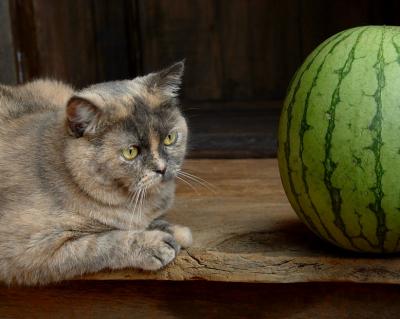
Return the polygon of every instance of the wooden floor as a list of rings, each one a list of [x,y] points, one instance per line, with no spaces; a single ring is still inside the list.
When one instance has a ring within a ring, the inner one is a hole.
[[[395,255],[384,257],[349,253],[324,242],[311,233],[299,220],[291,208],[282,189],[276,160],[272,159],[240,160],[187,160],[186,170],[212,183],[217,189],[216,194],[201,186],[196,186],[196,191],[185,184],[178,185],[176,205],[169,215],[171,221],[189,226],[193,229],[194,246],[182,252],[174,263],[158,273],[143,272],[131,269],[87,275],[68,282],[41,288],[0,287],[0,318],[72,318],[253,318],[393,318],[397,318],[400,311],[400,257]]]

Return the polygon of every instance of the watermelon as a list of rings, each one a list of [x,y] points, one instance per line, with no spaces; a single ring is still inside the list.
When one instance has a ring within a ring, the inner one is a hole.
[[[294,76],[288,90],[280,120],[278,140],[278,160],[282,182],[289,201],[299,217],[314,233],[336,245],[353,251],[383,253],[400,252],[400,27],[378,26],[366,26],[346,30],[333,36],[321,44],[310,54]]]

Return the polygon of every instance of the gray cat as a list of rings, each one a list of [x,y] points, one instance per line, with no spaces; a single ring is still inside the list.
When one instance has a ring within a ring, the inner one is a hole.
[[[192,240],[191,233],[187,227],[170,224],[160,218],[172,204],[175,190],[175,180],[185,156],[187,140],[187,124],[178,107],[177,92],[180,85],[184,66],[181,61],[160,72],[129,80],[97,84],[77,92],[65,84],[48,80],[40,80],[16,87],[0,86],[0,281],[30,285],[59,281],[79,275],[104,269],[117,269],[132,267],[148,270],[157,270],[171,262],[182,248],[190,245]]]

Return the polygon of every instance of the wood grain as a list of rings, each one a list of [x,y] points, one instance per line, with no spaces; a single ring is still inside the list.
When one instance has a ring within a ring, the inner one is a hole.
[[[91,7],[94,24],[94,28],[95,46],[91,49],[96,51],[96,82],[101,82],[109,80],[124,79],[133,78],[138,72],[136,62],[136,53],[139,49],[133,36],[135,32],[134,26],[128,25],[128,13],[132,14],[131,18],[133,24],[135,19],[130,4],[125,0],[95,0]]]
[[[126,0],[109,1],[101,0],[95,1],[61,0],[56,2],[49,0],[11,0],[14,26],[14,34],[17,50],[21,56],[21,83],[39,77],[47,77],[54,78],[68,82],[79,88],[98,82],[109,80],[132,78],[137,74],[136,55],[137,47],[134,41],[133,42],[135,30],[130,28],[128,17],[133,20],[132,11]]]
[[[35,15],[32,0],[10,0],[10,8],[12,23],[12,29],[13,39],[17,60],[18,83],[22,83],[38,76],[41,68],[41,62],[39,58],[38,45],[36,35]]]
[[[199,196],[190,188],[184,185],[179,185],[176,205],[169,217],[171,221],[191,226],[194,237],[194,246],[180,254],[174,264],[157,273],[128,270],[113,272],[104,272],[87,276],[82,279],[89,280],[135,280],[139,279],[164,280],[200,280],[234,282],[280,283],[321,282],[389,283],[396,284],[400,283],[400,259],[399,255],[385,256],[362,255],[345,251],[326,243],[311,233],[299,220],[289,205],[281,185],[276,160],[189,160],[185,166],[190,171],[214,184],[219,189],[217,194],[210,193],[206,190],[198,188]]]
[[[220,34],[223,78],[223,95],[225,99],[241,100],[246,99],[279,99],[283,96],[291,77],[301,62],[300,31],[298,25],[300,12],[298,2],[289,0],[273,1],[260,1],[227,0],[216,2],[218,17],[216,24]]]
[[[211,0],[175,0],[167,1],[150,0],[146,1],[139,1],[139,11],[143,72],[147,73],[164,67],[176,61],[186,58],[186,66],[184,89],[184,96],[194,100],[200,100],[209,99],[213,100],[222,98],[222,87],[221,58],[220,35],[217,28],[218,21],[216,16],[215,1]]]
[[[290,78],[301,61],[301,49],[299,45],[298,11],[297,4],[289,0],[280,1],[279,5],[272,1],[245,1],[241,0],[227,1],[158,1],[140,1],[143,66],[145,72],[156,69],[175,60],[185,57],[187,62],[184,97],[198,101],[216,100],[273,99],[282,98]],[[290,58],[285,59],[281,57],[288,56],[290,51]]]
[[[40,76],[51,77],[64,80],[74,84],[79,87],[96,82],[96,46],[94,34],[94,25],[90,1],[68,0],[63,0],[57,1],[57,5],[52,5],[52,1],[46,0],[32,0],[33,4],[37,41],[40,63]],[[57,25],[55,28],[50,27]]]

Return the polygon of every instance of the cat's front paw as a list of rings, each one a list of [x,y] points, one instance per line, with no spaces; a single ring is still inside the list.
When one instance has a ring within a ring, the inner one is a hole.
[[[191,246],[193,242],[192,232],[191,231],[188,227],[180,225],[172,225],[171,224],[170,229],[173,235],[176,240],[183,248],[187,248]]]
[[[156,230],[152,230],[144,232],[144,237],[143,248],[140,254],[142,259],[141,268],[145,270],[157,270],[165,266],[174,260],[179,252],[181,247],[180,245],[171,234],[162,231]]]

